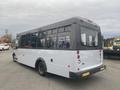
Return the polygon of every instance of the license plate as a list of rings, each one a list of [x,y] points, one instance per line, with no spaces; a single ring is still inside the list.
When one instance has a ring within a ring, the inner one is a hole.
[[[83,73],[82,76],[83,77],[90,75],[90,72],[85,72],[87,73]]]

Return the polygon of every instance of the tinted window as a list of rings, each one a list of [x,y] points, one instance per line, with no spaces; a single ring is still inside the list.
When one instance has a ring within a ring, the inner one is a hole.
[[[58,39],[57,47],[60,48],[70,48],[70,36],[59,36]]]
[[[64,28],[65,27],[62,27],[58,29],[58,33],[63,33],[65,31]]]
[[[70,32],[71,30],[71,26],[69,25],[70,26],[65,26],[64,30],[65,28],[65,32]]]
[[[87,27],[81,27],[81,44],[84,46],[98,46],[98,32],[94,30],[86,28]]]
[[[68,27],[62,27],[57,28],[53,29],[40,32],[36,33],[28,34],[22,36],[21,39],[21,47],[24,48],[43,48],[50,49],[48,48],[57,49],[69,49],[70,47],[70,25],[69,27],[67,26]],[[66,32],[65,29],[65,28],[66,28]]]
[[[53,29],[53,34],[57,34],[57,29]]]
[[[27,34],[22,36],[21,39],[21,47],[24,48],[36,48],[36,43],[38,36],[38,34],[36,33],[32,33],[34,34]]]
[[[63,28],[64,27],[59,28],[58,38],[57,43],[57,48],[66,48],[66,49],[70,48],[70,32],[69,32],[71,28],[70,29],[70,25],[68,29],[68,27],[69,26],[65,27]],[[65,30],[66,27],[66,31]]]
[[[38,42],[37,48],[45,48],[46,46],[45,42],[46,44],[46,34],[48,33],[44,32],[40,32],[38,36],[37,44]]]

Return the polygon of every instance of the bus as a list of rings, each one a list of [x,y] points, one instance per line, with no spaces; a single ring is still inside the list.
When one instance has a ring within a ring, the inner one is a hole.
[[[68,78],[74,78],[87,77],[97,72],[104,70],[106,66],[103,63],[103,56],[102,43],[100,27],[92,21],[84,18],[78,17],[74,17],[69,19],[68,19],[58,22],[45,26],[28,31],[17,34],[17,45],[16,49],[13,53],[13,61],[17,61],[17,62],[34,68],[38,71],[40,75],[44,76],[48,73],[50,73]]]

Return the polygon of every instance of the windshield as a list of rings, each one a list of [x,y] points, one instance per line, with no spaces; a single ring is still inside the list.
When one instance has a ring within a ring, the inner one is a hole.
[[[81,45],[86,46],[93,47],[97,47],[98,45],[98,31],[93,30],[89,28],[83,27],[81,27]]]

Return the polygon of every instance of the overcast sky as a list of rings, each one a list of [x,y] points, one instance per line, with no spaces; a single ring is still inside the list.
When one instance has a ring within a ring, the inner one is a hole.
[[[65,19],[77,16],[80,16],[92,20],[96,23],[100,25],[102,32],[103,33],[105,37],[113,36],[117,35],[118,37],[120,33],[120,0],[0,0],[0,35],[4,34],[4,30],[6,29],[10,30],[8,31],[14,35],[17,33],[35,28],[49,24]]]

